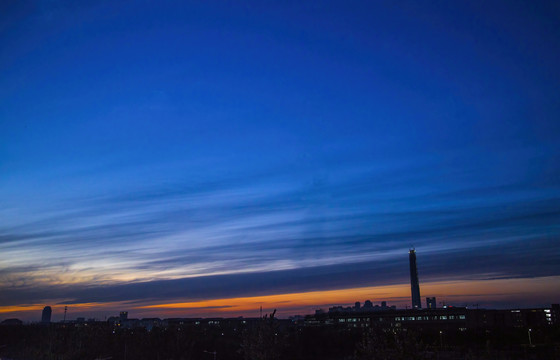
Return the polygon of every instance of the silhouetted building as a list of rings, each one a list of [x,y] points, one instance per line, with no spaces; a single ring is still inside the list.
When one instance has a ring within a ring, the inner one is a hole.
[[[123,322],[127,320],[128,320],[128,312],[126,311],[121,311],[119,315],[119,319],[122,323]]]
[[[377,305],[373,305],[373,303],[369,300],[364,301],[364,306],[360,307],[360,303],[356,302],[354,306],[350,307],[336,306],[329,308],[328,313],[364,313],[382,311],[396,310],[396,306],[387,306],[386,301],[383,301],[381,306]]]
[[[551,311],[547,312],[551,315],[546,317],[550,318],[550,320],[551,324],[558,325],[560,325],[560,304],[552,304],[551,307],[552,308]]]
[[[429,309],[435,309],[436,307],[436,298],[434,297],[426,297],[426,307]]]
[[[144,318],[140,320],[140,327],[147,329],[149,331],[153,329],[155,327],[160,327],[164,325],[166,323],[161,320],[162,319],[156,318]]]
[[[409,254],[410,275],[411,285],[412,307],[415,309],[421,309],[421,302],[419,286],[418,274],[416,260],[416,254],[415,249],[410,249]]]
[[[554,325],[553,317],[554,307],[549,308],[507,309],[493,310],[495,309],[468,309],[468,327],[473,328],[524,328],[541,327]]]
[[[50,323],[51,321],[52,310],[50,306],[45,306],[42,312],[42,316],[41,321],[43,323]]]
[[[435,309],[397,309],[389,306],[386,310],[382,311],[358,312],[338,312],[334,311],[327,314],[318,314],[306,318],[304,326],[328,326],[352,328],[384,328],[393,330],[403,328],[431,329],[442,330],[450,329],[463,331],[468,328],[469,318],[468,319],[469,310],[463,307],[454,307]]]
[[[363,311],[359,312],[347,311],[334,311],[307,317],[304,326],[332,326],[354,328],[360,328],[371,327],[393,329],[406,328],[465,331],[469,329],[524,329],[525,334],[528,328],[542,328],[554,325],[555,310],[554,306],[547,308],[509,309],[494,310],[490,309],[468,309],[464,307],[448,306],[444,308],[428,309],[388,309],[384,311]]]
[[[15,318],[9,318],[11,319],[6,319],[1,322],[0,321],[0,325],[9,326],[16,326],[21,325],[24,323],[20,320]]]

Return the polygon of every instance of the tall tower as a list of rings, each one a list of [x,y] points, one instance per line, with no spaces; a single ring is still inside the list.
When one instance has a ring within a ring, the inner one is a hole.
[[[409,250],[409,260],[410,272],[411,288],[412,304],[412,308],[417,309],[421,309],[421,302],[419,286],[418,274],[416,260],[416,253],[414,248]]]
[[[49,323],[51,322],[51,318],[52,310],[50,306],[45,306],[42,312],[42,323]]]

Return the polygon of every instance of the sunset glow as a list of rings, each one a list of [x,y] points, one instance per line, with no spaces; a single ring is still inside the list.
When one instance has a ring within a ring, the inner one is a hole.
[[[549,306],[560,298],[560,58],[557,7],[541,1],[455,2],[330,1],[260,2],[129,2],[3,1],[0,20],[0,322],[11,317],[36,322],[44,305],[52,306],[54,320],[78,317],[103,319],[128,310],[133,317],[204,316],[258,316],[260,307],[284,316],[312,314],[316,309],[368,300],[404,307],[419,307],[416,289],[412,306],[408,250],[416,250],[421,304],[431,295],[440,303],[498,308]]]
[[[276,309],[281,317],[285,317],[302,313],[312,313],[316,310],[340,305],[351,306],[356,301],[370,300],[376,304],[386,300],[391,305],[402,307],[409,306],[410,284],[398,284],[387,286],[354,288],[323,291],[316,291],[258,296],[215,299],[186,302],[169,302],[153,304],[138,304],[123,302],[61,304],[52,306],[53,312],[57,318],[61,317],[67,305],[72,315],[117,315],[119,311],[125,310],[135,317],[148,317],[156,314],[165,317],[193,317],[214,316],[227,317],[240,316],[253,317],[258,316],[260,307],[266,312],[271,312]],[[543,300],[556,296],[559,290],[560,276],[530,279],[504,279],[469,281],[429,282],[422,284],[421,293],[423,297],[434,296],[440,300],[440,305],[446,304],[456,306],[488,306],[505,301],[522,304],[524,295],[528,291],[541,296]],[[36,318],[45,305],[41,303],[17,306],[1,306],[0,312],[7,317],[19,316],[31,319]]]

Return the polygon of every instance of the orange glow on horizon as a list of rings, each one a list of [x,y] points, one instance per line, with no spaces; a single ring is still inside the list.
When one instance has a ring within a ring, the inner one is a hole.
[[[308,314],[317,309],[336,305],[347,306],[357,301],[363,302],[368,299],[377,304],[381,301],[387,301],[389,305],[405,306],[410,304],[410,283],[393,285],[331,290],[214,299],[185,302],[179,301],[156,304],[152,303],[140,304],[125,301],[117,302],[96,302],[72,304],[60,304],[64,299],[57,300],[58,305],[51,305],[54,313],[61,317],[65,306],[69,307],[68,320],[80,313],[104,312],[116,316],[120,310],[129,310],[134,317],[150,316],[171,317],[193,316],[200,317],[216,315],[237,316],[255,314],[261,306],[268,311],[276,309],[283,315]],[[529,299],[545,303],[555,301],[560,293],[560,276],[549,277],[508,279],[480,280],[463,280],[439,282],[427,282],[421,283],[422,300],[427,296],[435,296],[440,301],[459,306],[466,304],[481,303],[494,301],[515,303]],[[0,306],[0,314],[5,318],[16,315],[37,319],[45,304],[43,304],[28,304],[9,306]]]
[[[103,307],[109,307],[122,306],[126,303],[122,302],[91,302],[89,303],[82,303],[62,304],[50,305],[53,312],[58,311],[64,311],[64,307],[67,306],[73,309],[77,309],[80,311],[92,310],[96,310]],[[28,304],[9,306],[0,306],[0,313],[12,313],[21,312],[38,311],[42,311],[44,307],[49,304]]]
[[[270,295],[207,300],[187,302],[166,303],[140,306],[136,309],[196,309],[209,308],[217,312],[236,312],[254,310],[259,307],[268,308],[287,308],[334,305],[345,305],[352,304],[356,301],[364,301],[368,299],[377,302],[387,300],[390,305],[403,305],[409,303],[410,289],[409,283],[384,286],[356,288]],[[443,300],[448,299],[452,302],[464,303],[483,298],[490,300],[505,297],[516,298],[529,294],[540,294],[551,299],[556,299],[559,290],[556,284],[560,283],[560,277],[542,277],[531,279],[507,279],[430,282],[421,285],[421,292],[424,296],[434,296]]]

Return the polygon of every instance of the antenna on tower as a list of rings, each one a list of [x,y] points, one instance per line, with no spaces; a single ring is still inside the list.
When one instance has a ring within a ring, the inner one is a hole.
[[[65,306],[64,311],[64,316],[63,323],[65,323],[66,319],[67,312],[67,308],[69,307]]]

